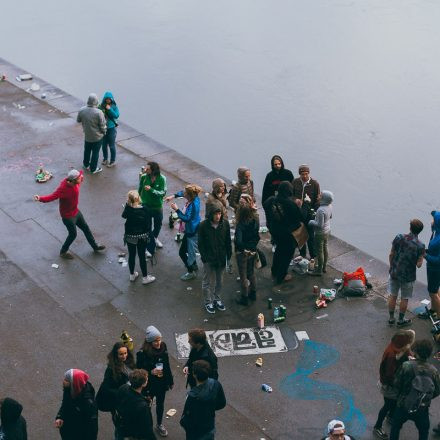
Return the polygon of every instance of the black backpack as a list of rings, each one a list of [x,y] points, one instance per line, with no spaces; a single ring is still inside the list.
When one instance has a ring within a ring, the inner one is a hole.
[[[403,404],[404,409],[410,414],[416,413],[421,407],[429,407],[431,401],[435,390],[435,386],[433,378],[433,373],[427,364],[427,368],[419,367],[416,362],[410,361],[414,373],[414,377],[411,382],[411,387],[409,392],[405,398]]]

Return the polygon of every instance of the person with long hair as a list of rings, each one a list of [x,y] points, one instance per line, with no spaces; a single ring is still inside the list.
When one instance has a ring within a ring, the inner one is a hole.
[[[255,210],[247,203],[245,204],[239,204],[236,213],[236,222],[235,239],[234,237],[237,264],[239,272],[241,288],[240,293],[240,297],[236,300],[238,304],[244,305],[248,305],[248,300],[256,300],[256,278],[254,272],[255,257],[257,250],[257,246],[260,239],[259,232],[259,221]]]
[[[151,399],[156,398],[156,409],[157,423],[156,428],[160,436],[165,437],[169,434],[163,424],[164,404],[166,392],[172,389],[174,385],[173,377],[170,366],[168,353],[166,344],[162,340],[162,336],[159,330],[153,326],[148,326],[146,330],[146,336],[140,351],[137,354],[137,361],[136,359],[137,368],[146,370],[149,374],[149,381],[145,391]]]
[[[118,389],[129,381],[129,374],[136,368],[133,353],[122,342],[118,342],[113,345],[112,350],[107,354],[108,363],[104,374],[104,378],[97,397],[98,406],[101,398],[105,400],[105,404],[112,414],[112,419],[115,426],[115,440],[123,440],[123,436],[119,432],[115,417],[115,412],[117,403],[116,399]]]
[[[117,120],[120,116],[118,107],[113,95],[110,91],[106,91],[103,97],[101,103],[98,107],[103,113],[106,121],[107,130],[102,140],[102,144],[103,160],[102,165],[105,165],[110,168],[116,165],[116,145],[117,127],[118,125]],[[110,161],[108,154],[109,149],[110,151]]]
[[[140,266],[143,278],[141,284],[148,284],[155,281],[155,277],[147,273],[146,250],[148,240],[152,239],[150,235],[151,229],[151,220],[148,212],[148,208],[141,204],[139,194],[135,189],[128,192],[126,205],[121,216],[126,219],[125,226],[124,243],[127,243],[128,253],[128,263],[130,274],[130,281],[134,282],[139,274],[135,269],[136,252],[138,254]]]

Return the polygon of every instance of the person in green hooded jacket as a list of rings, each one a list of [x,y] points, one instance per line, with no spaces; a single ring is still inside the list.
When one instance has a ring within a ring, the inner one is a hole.
[[[101,104],[98,106],[104,114],[106,122],[107,128],[106,134],[104,135],[102,143],[103,159],[102,165],[105,165],[110,168],[114,166],[116,161],[116,145],[117,127],[118,125],[117,120],[119,117],[119,110],[112,93],[108,91],[104,94]],[[108,155],[108,150],[110,150],[110,161]]]

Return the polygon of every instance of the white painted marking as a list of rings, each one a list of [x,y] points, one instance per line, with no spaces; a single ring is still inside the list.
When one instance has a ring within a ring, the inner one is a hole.
[[[420,302],[425,305],[428,305],[432,302],[430,301],[431,300],[425,299],[421,301]]]
[[[297,337],[299,341],[304,340],[309,340],[309,337],[306,331],[297,331],[296,333],[295,331],[296,337]]]

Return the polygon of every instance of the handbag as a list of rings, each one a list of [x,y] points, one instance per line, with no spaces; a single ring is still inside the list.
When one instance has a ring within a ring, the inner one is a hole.
[[[298,245],[299,250],[300,249],[306,244],[309,237],[309,235],[307,229],[302,221],[300,227],[293,231],[292,234]]]

